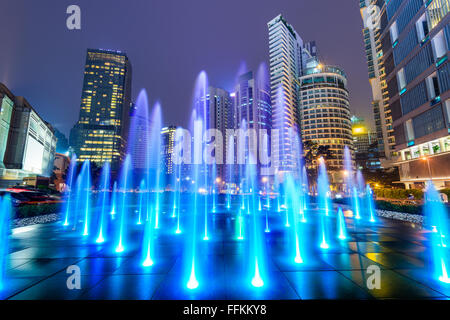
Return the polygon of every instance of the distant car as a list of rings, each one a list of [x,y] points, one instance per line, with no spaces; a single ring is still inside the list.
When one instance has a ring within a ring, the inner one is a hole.
[[[4,191],[11,195],[11,198],[16,199],[18,204],[19,205],[32,204],[36,205],[37,204],[47,204],[58,203],[62,200],[58,197],[44,193],[44,192],[27,189],[19,188],[10,188]]]

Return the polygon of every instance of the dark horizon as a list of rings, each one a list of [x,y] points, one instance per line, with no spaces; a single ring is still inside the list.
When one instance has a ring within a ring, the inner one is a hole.
[[[2,3],[0,27],[6,31],[0,55],[0,79],[16,96],[24,96],[43,118],[67,136],[72,127],[78,119],[85,59],[87,48],[100,48],[123,51],[129,57],[133,70],[133,89],[132,96],[134,101],[142,88],[147,90],[151,105],[158,100],[162,103],[164,125],[186,125],[189,118],[192,92],[197,74],[204,69],[207,73],[210,85],[230,90],[237,75],[243,64],[248,65],[247,70],[255,71],[260,63],[268,63],[268,39],[267,22],[281,13],[305,41],[316,40],[322,63],[341,66],[347,74],[350,92],[350,107],[353,114],[364,117],[368,124],[373,128],[373,115],[371,107],[371,91],[368,78],[358,0],[337,3],[333,0],[301,1],[276,1],[260,0],[256,8],[255,3],[232,0],[213,4],[209,1],[201,0],[188,3],[177,1],[147,1],[139,0],[129,3],[121,0],[103,1],[60,1],[44,0],[37,3],[24,0]],[[66,27],[66,7],[75,3],[81,7],[81,30],[70,31]]]

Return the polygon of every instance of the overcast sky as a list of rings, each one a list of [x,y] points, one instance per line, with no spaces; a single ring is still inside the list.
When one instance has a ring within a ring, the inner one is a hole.
[[[127,53],[133,68],[133,100],[142,88],[147,89],[151,103],[161,100],[165,125],[186,125],[190,112],[192,92],[196,76],[202,69],[208,73],[210,85],[231,89],[241,65],[245,63],[250,70],[256,70],[261,61],[268,63],[268,37],[267,22],[281,13],[296,30],[304,41],[315,40],[323,63],[341,66],[348,75],[352,113],[365,117],[372,125],[371,95],[362,36],[362,24],[358,0],[189,0],[32,0],[0,0],[0,81],[6,84],[14,94],[26,97],[44,119],[67,135],[78,119],[84,66],[87,48],[100,48],[120,50]],[[66,7],[74,3],[81,7],[81,31],[71,31],[66,28]]]

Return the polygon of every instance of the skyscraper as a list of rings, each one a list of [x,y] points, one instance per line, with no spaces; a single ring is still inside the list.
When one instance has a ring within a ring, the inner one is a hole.
[[[271,100],[272,108],[272,129],[279,129],[279,140],[274,143],[275,166],[282,170],[288,171],[292,169],[296,160],[293,159],[292,144],[289,132],[289,128],[294,128],[294,131],[298,132],[298,124],[299,120],[298,107],[298,79],[301,75],[303,70],[302,61],[303,41],[291,25],[290,26],[280,14],[268,23],[269,37],[270,79]]]
[[[223,150],[217,149],[215,151],[216,159],[221,159],[224,164],[226,161],[226,147],[228,142],[226,134],[226,129],[229,129],[233,121],[232,118],[232,101],[229,92],[223,89],[210,86],[208,89],[207,102],[207,112],[206,129],[217,129],[222,133],[223,139]],[[224,180],[225,177],[225,168],[223,164],[218,164],[216,169],[217,171],[217,176]]]
[[[241,124],[245,120],[247,128],[262,129],[270,130],[272,122],[272,113],[270,91],[268,84],[263,84],[261,88],[257,88],[256,82],[252,72],[250,71],[240,76],[234,94],[235,98],[233,107],[236,120],[236,128],[240,128]]]
[[[272,127],[272,113],[270,91],[269,84],[267,78],[266,71],[260,68],[258,78],[257,80],[254,73],[250,71],[239,76],[238,81],[233,94],[233,99],[234,129],[242,129],[244,122],[247,129],[256,129],[257,138],[259,139],[260,130],[266,130],[268,136]],[[259,156],[258,154],[254,154],[255,158]],[[236,149],[235,156],[239,153]],[[260,165],[261,161],[258,161],[258,165]],[[247,149],[244,153],[248,153]]]
[[[374,115],[379,156],[382,161],[382,167],[391,167],[393,164],[393,158],[395,155],[395,141],[394,130],[392,124],[392,115],[389,100],[386,79],[384,60],[384,52],[381,43],[381,36],[379,24],[379,12],[385,9],[385,0],[359,0],[364,27],[363,32],[364,41],[368,70],[369,80],[372,90],[372,107]]]
[[[232,104],[230,94],[229,92],[223,89],[210,86],[208,87],[207,104],[207,118],[206,129],[219,129],[224,135],[226,129],[229,128],[229,124],[231,115],[231,108]]]
[[[377,136],[375,132],[371,132],[369,128],[366,125],[364,119],[358,118],[354,115],[351,119],[352,123],[353,145],[354,148],[356,165],[358,169],[366,169],[375,170],[380,168],[380,162],[378,157],[377,146]]]
[[[307,68],[304,73],[299,79],[300,87],[300,113],[303,143],[308,144],[309,143],[326,146],[329,146],[332,156],[326,159],[328,169],[331,174],[331,183],[340,183],[343,179],[341,173],[344,168],[344,149],[347,145],[353,155],[352,133],[347,82],[346,76],[342,69],[332,66],[325,66],[318,63],[315,67]],[[315,161],[310,165],[316,167]]]
[[[80,162],[89,160],[100,165],[110,161],[112,170],[116,171],[124,157],[128,133],[131,98],[131,67],[127,55],[123,52],[98,49],[88,49],[86,60],[79,118],[78,122],[71,131],[70,142]]]
[[[128,144],[127,152],[129,152],[131,156],[131,160],[132,166],[134,170],[137,174],[146,172],[148,168],[147,158],[148,154],[147,149],[149,147],[152,124],[151,118],[143,114],[139,113],[136,104],[132,103],[130,110],[130,126],[128,138],[134,140]]]
[[[380,41],[382,45],[389,103],[392,114],[393,126],[395,137],[395,149],[399,156],[396,163],[399,167],[400,181],[408,188],[423,187],[425,181],[432,179],[437,187],[450,187],[450,169],[448,165],[450,161],[450,64],[448,60],[450,44],[450,28],[449,19],[450,1],[446,0],[425,1],[421,0],[390,0],[382,12],[381,20]]]
[[[161,156],[163,167],[164,172],[166,175],[170,175],[174,174],[174,168],[173,157],[175,138],[176,130],[176,126],[169,126],[161,129]]]

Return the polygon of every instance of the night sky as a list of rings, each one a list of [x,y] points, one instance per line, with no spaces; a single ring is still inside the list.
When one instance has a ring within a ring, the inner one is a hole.
[[[27,0],[0,0],[0,81],[6,84],[15,95],[24,96],[35,108],[41,116],[67,135],[78,119],[84,66],[87,48],[99,48],[120,50],[127,53],[133,68],[133,101],[137,96],[141,88],[147,89],[151,103],[161,100],[165,125],[186,125],[189,117],[193,86],[197,75],[202,69],[208,73],[210,85],[230,90],[242,63],[246,64],[250,70],[256,70],[260,62],[268,62],[268,37],[267,22],[281,12],[305,41],[315,40],[323,63],[342,66],[348,75],[352,112],[364,117],[372,123],[371,98],[362,35],[362,23],[358,0],[167,0]],[[81,7],[81,30],[70,31],[66,27],[66,7],[74,3]]]

